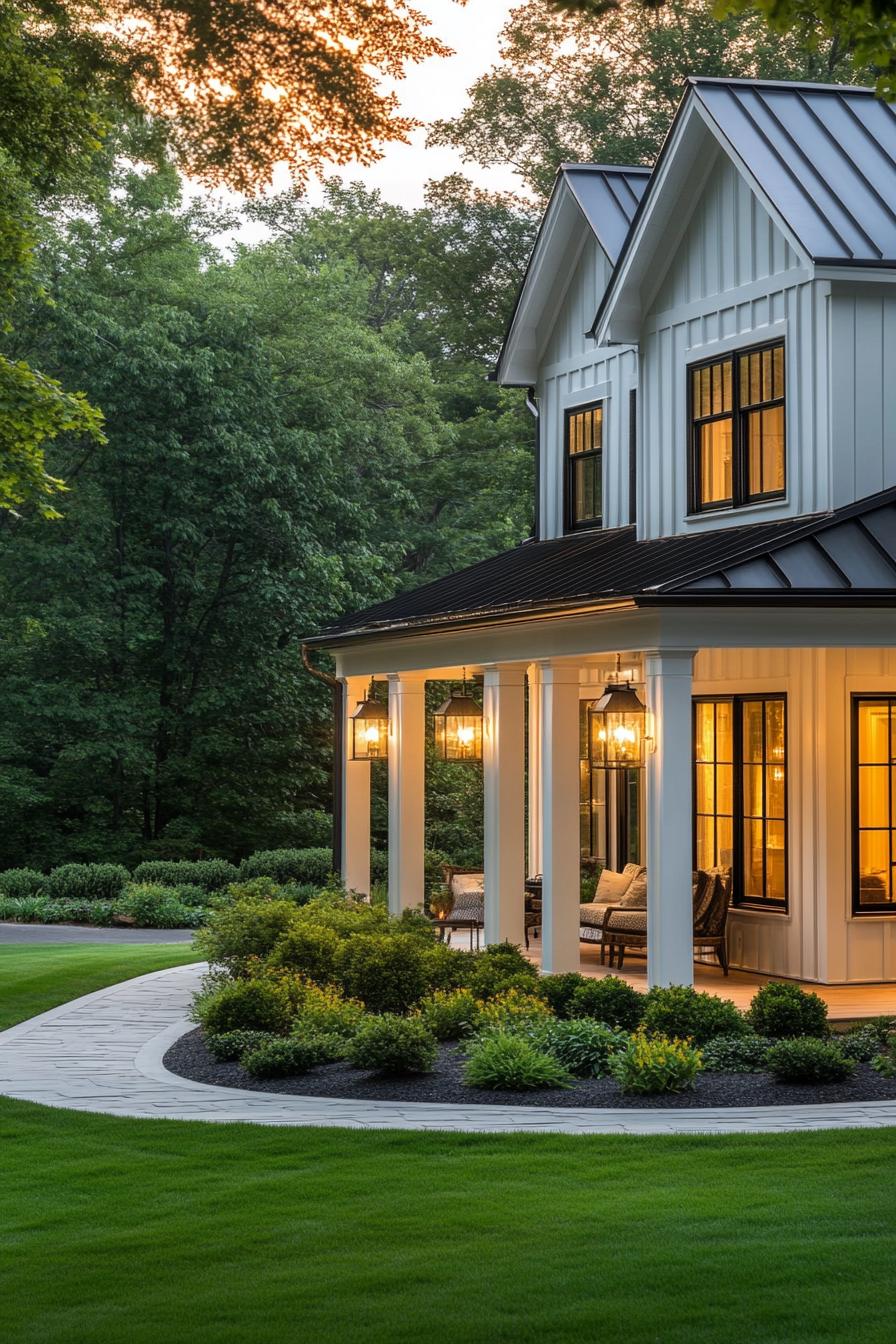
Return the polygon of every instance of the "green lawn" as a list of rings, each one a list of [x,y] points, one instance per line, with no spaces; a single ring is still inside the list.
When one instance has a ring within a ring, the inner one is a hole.
[[[0,1030],[89,992],[144,973],[197,960],[197,954],[187,943],[104,944],[48,944],[0,944]]]
[[[890,1273],[896,1254],[896,1133],[862,1131],[748,1138],[570,1139],[553,1136],[476,1136],[279,1129],[92,1117],[0,1100],[0,1336],[6,1344],[157,1344],[303,1341],[309,1344],[548,1344],[552,1341],[621,1341],[696,1344],[891,1341],[896,1335],[896,1307]],[[132,948],[125,948],[122,973],[133,970]]]

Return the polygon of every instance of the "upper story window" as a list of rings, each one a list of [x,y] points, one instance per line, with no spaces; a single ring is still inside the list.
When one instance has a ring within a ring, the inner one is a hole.
[[[786,486],[785,461],[785,400],[784,345],[781,341],[689,367],[692,504],[693,511],[738,507],[784,495]]]
[[[602,515],[602,474],[603,404],[599,402],[583,407],[578,407],[567,411],[565,416],[566,506],[566,530],[581,527],[593,527],[600,524]]]

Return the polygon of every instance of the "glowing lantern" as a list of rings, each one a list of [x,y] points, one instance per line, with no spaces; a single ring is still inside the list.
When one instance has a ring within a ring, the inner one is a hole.
[[[358,702],[357,707],[351,716],[351,754],[353,760],[377,760],[386,759],[388,750],[388,711],[386,706],[373,698],[373,687],[372,682],[369,694],[365,700]]]
[[[590,743],[593,766],[604,768],[638,768],[642,766],[645,732],[646,708],[630,682],[609,681],[601,698],[592,704],[590,711]]]
[[[441,758],[448,761],[476,762],[482,759],[483,710],[467,691],[465,669],[461,695],[452,694],[435,712],[433,718],[435,747]]]

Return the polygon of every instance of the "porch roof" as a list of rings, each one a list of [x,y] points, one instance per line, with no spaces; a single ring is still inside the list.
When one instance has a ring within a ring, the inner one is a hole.
[[[676,603],[722,605],[741,603],[781,605],[853,604],[892,605],[896,599],[896,487],[829,513],[651,540],[637,540],[635,527],[589,531],[549,541],[526,541],[517,547],[367,609],[346,615],[306,643],[341,646],[363,637],[396,635],[411,629],[456,628],[465,624],[509,620],[525,615],[575,612],[625,600],[644,607]]]

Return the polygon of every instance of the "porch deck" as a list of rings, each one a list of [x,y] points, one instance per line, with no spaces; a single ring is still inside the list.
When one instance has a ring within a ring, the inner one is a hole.
[[[808,982],[799,982],[806,989],[816,993],[827,1002],[831,1020],[848,1020],[892,1013],[896,1019],[896,983],[859,984],[826,986]],[[730,999],[741,1009],[746,1009],[757,989],[775,977],[733,970],[726,979],[718,966],[694,962],[695,988]],[[601,965],[599,946],[582,944],[580,950],[580,970],[583,975],[599,977],[610,974],[618,974],[636,989],[647,991],[646,958],[633,956],[620,972]],[[540,965],[541,956],[540,940],[532,939],[528,955],[535,965]]]

